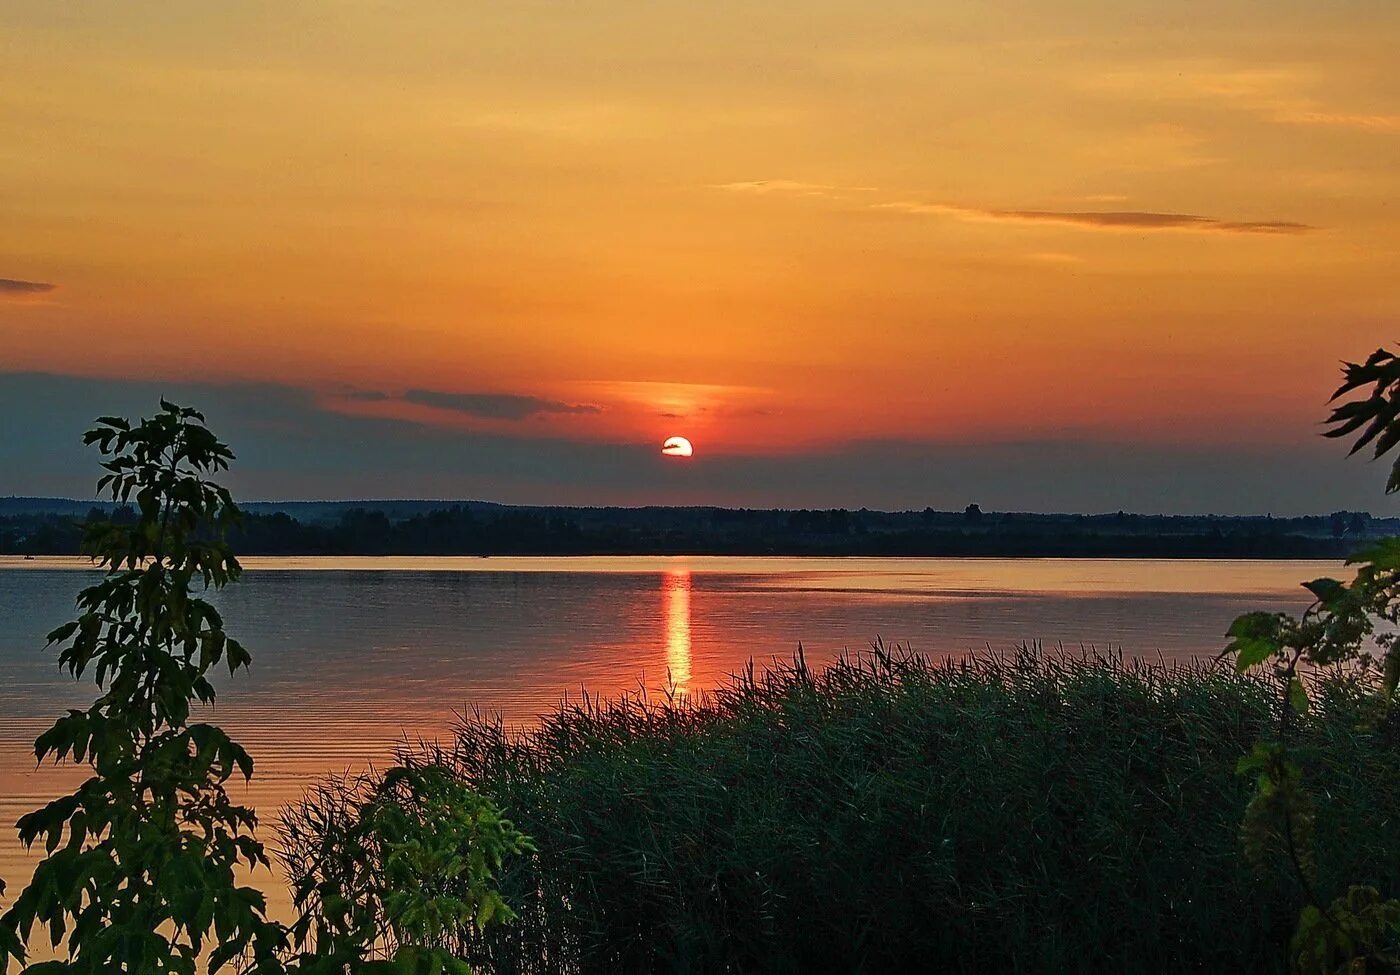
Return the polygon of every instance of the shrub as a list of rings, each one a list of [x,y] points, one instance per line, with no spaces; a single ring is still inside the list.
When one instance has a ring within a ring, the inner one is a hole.
[[[330,975],[366,971],[468,975],[472,968],[461,958],[463,945],[493,922],[511,921],[515,915],[492,885],[506,858],[534,848],[489,800],[471,791],[447,769],[409,760],[373,780],[364,776],[349,783],[326,783],[315,806],[332,815],[285,821],[282,830],[299,918],[291,930],[296,941],[306,948],[295,970],[304,975]]]

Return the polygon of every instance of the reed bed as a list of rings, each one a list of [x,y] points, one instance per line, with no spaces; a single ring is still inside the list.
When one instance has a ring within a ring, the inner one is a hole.
[[[480,938],[464,933],[460,952],[487,971],[509,973],[580,972],[1280,972],[1301,894],[1285,869],[1254,869],[1242,859],[1237,829],[1250,785],[1235,774],[1235,763],[1274,722],[1275,695],[1265,680],[1208,664],[1179,665],[1033,648],[948,660],[879,646],[817,670],[803,661],[748,671],[703,696],[591,698],[563,703],[531,731],[511,731],[489,714],[464,715],[451,741],[405,747],[404,761],[441,763],[502,806],[539,849],[507,865],[500,888],[520,917]],[[1369,712],[1354,682],[1334,675],[1318,678],[1322,691],[1301,732],[1308,774],[1318,793],[1319,887],[1327,892],[1354,882],[1400,891],[1400,859],[1390,838],[1400,820],[1400,721]],[[283,816],[288,863],[296,874],[312,836],[346,810],[366,782],[328,782]]]

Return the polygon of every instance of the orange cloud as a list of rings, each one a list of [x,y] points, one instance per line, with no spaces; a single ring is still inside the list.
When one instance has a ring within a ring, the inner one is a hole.
[[[996,209],[937,203],[895,202],[873,205],[877,208],[916,214],[946,216],[969,221],[1047,223],[1102,230],[1151,231],[1182,230],[1191,231],[1256,234],[1298,234],[1318,229],[1306,224],[1289,221],[1232,221],[1191,214],[1143,211],[1063,211],[1024,209]]]
[[[1305,92],[1326,80],[1317,70],[1286,66],[1264,67],[1223,67],[1217,64],[1184,62],[1160,64],[1101,72],[1080,82],[1082,88],[1153,101],[1168,99],[1213,104],[1251,113],[1263,119],[1282,124],[1335,127],[1383,134],[1400,132],[1400,115],[1336,109],[1325,100]]]
[[[799,198],[820,198],[837,201],[849,199],[854,196],[879,192],[879,188],[871,186],[843,186],[782,179],[741,181],[714,185],[709,188],[732,193]]]
[[[1280,121],[1293,124],[1327,126],[1382,133],[1400,133],[1400,115],[1344,113],[1311,109],[1289,109],[1278,113],[1276,117]]]

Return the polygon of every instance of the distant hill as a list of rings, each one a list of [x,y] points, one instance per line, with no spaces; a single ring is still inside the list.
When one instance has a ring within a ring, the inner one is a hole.
[[[303,521],[334,521],[345,511],[360,509],[382,512],[392,517],[406,517],[437,509],[458,506],[475,510],[486,510],[507,507],[494,502],[479,501],[405,500],[324,501],[239,502],[246,511],[262,514],[284,513]],[[0,497],[0,516],[29,515],[85,515],[94,508],[109,511],[115,506],[109,501],[38,497],[11,497]]]

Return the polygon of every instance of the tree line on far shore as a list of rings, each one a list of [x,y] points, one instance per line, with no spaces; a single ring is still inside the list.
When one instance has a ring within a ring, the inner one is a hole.
[[[248,511],[230,539],[240,553],[262,555],[593,555],[618,554],[1179,557],[1260,558],[1343,558],[1376,533],[1380,524],[1362,511],[1282,518],[1271,517],[1041,514],[984,511],[974,503],[962,511],[889,512],[840,509],[808,510],[697,508],[541,508],[456,504],[404,513],[341,503],[313,518],[276,510]],[[109,517],[120,523],[136,516],[129,510],[94,507],[85,516],[42,509],[0,515],[0,555],[78,555],[86,525]]]

